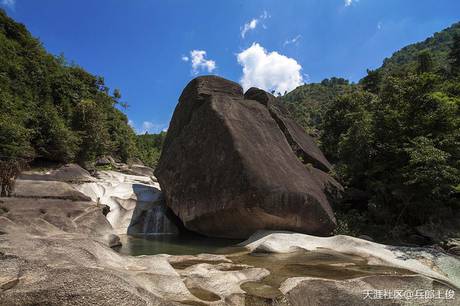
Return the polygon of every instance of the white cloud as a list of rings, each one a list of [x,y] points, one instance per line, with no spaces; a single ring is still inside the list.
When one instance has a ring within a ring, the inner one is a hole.
[[[286,45],[293,44],[298,45],[298,43],[302,36],[301,35],[297,35],[297,36],[291,39],[287,40],[283,43],[283,46],[288,46]]]
[[[153,133],[159,133],[162,131],[166,131],[167,129],[167,125],[163,124],[156,124],[152,122],[148,121],[144,121],[142,124],[140,131],[139,129],[138,132],[140,134],[145,134],[146,132],[150,134]]]
[[[163,131],[167,131],[168,125],[166,124],[157,124],[150,121],[143,121],[140,127],[141,128],[138,128],[136,123],[132,120],[128,120],[128,125],[130,125],[137,135],[138,134],[143,134],[147,133],[151,134],[155,134],[159,133]]]
[[[1,4],[10,8],[14,8],[16,1],[17,0],[1,0],[0,4],[1,2]]]
[[[190,52],[190,58],[192,66],[192,73],[196,75],[197,74],[201,71],[206,71],[210,73],[214,70],[216,69],[216,63],[214,60],[206,59],[206,51],[202,50],[193,50],[191,51]],[[182,60],[187,61],[189,60],[188,56],[186,60],[182,56]]]
[[[358,0],[344,0],[344,3],[345,7],[349,7],[350,6],[354,3],[356,4],[356,3],[360,1]]]
[[[187,62],[189,61],[189,57],[187,56],[182,56],[181,59],[182,61]]]
[[[275,51],[269,52],[257,43],[253,43],[251,47],[237,54],[238,63],[243,66],[243,75],[241,79],[241,83],[245,91],[252,86],[254,86],[269,91],[274,90],[283,94],[286,91],[290,91],[303,83],[303,78],[301,72],[302,67],[297,61],[281,54]]]
[[[128,124],[131,128],[135,129],[135,125],[133,121],[132,120],[128,120]]]
[[[249,22],[244,24],[244,25],[241,30],[241,34],[242,38],[245,38],[246,33],[250,30],[252,30],[256,28],[258,21],[258,19],[253,19]]]
[[[264,11],[258,18],[254,18],[248,22],[244,24],[241,28],[241,37],[244,38],[247,32],[255,29],[261,21],[270,17],[266,11]],[[264,29],[266,29],[266,25],[262,25]]]
[[[378,30],[381,30],[383,26],[382,22],[378,22],[377,27]]]

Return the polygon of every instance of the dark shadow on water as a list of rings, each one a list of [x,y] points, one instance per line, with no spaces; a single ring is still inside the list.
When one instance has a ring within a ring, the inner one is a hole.
[[[206,237],[189,232],[178,235],[150,235],[138,236],[136,237],[124,235],[120,237],[122,244],[122,248],[118,251],[123,254],[136,256],[143,255],[165,254],[176,255],[196,255],[202,253],[221,254],[221,250],[235,245],[241,242],[241,240],[218,239]]]

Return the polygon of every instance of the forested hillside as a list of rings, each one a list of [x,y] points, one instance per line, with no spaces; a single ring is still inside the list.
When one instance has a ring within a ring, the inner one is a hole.
[[[307,84],[296,89],[282,98],[287,103],[293,115],[306,130],[316,135],[322,149],[330,161],[334,163],[337,177],[348,188],[344,202],[338,209],[343,229],[354,233],[367,232],[373,227],[377,233],[395,237],[402,233],[410,234],[412,229],[419,225],[438,222],[460,211],[460,23],[451,27],[422,42],[405,47],[386,60],[381,68],[371,71],[357,85],[350,85],[342,79],[333,78],[318,84]]]
[[[98,156],[109,154],[124,161],[136,154],[136,140],[134,132],[127,122],[127,117],[117,107],[121,98],[119,90],[110,92],[102,77],[93,76],[77,65],[67,63],[64,57],[56,57],[46,52],[41,43],[30,34],[24,26],[15,22],[0,10],[0,152],[1,158],[34,160],[38,158],[58,162],[78,161],[82,163],[93,160]]]
[[[418,61],[419,56],[425,52],[426,54],[430,54],[433,66],[433,70],[440,70],[444,72],[448,72],[450,68],[449,62],[450,60],[449,54],[451,45],[456,34],[460,34],[460,22],[454,24],[450,27],[440,32],[434,33],[434,35],[426,39],[425,41],[409,45],[396,52],[389,58],[384,59],[382,67],[377,70],[387,73],[395,73],[406,65],[415,65]]]
[[[332,78],[323,80],[321,83],[313,83],[300,86],[291,92],[281,98],[286,105],[294,119],[311,135],[318,137],[320,126],[323,120],[324,112],[328,108],[329,104],[339,96],[351,91],[353,87],[346,79],[333,77]]]
[[[161,149],[167,133],[163,131],[158,134],[149,134],[137,135],[137,139],[136,139],[138,151],[138,157],[148,166],[155,168],[157,165],[161,153]]]

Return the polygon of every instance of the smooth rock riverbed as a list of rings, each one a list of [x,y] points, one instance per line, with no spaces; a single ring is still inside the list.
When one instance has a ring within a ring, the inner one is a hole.
[[[120,252],[112,249],[114,233],[113,224],[103,215],[105,200],[119,190],[113,189],[97,202],[89,201],[88,195],[79,194],[77,184],[105,184],[110,187],[110,181],[104,182],[103,176],[77,183],[73,180],[61,181],[66,187],[58,197],[48,198],[46,185],[57,187],[56,181],[42,175],[38,179],[42,187],[42,198],[31,198],[27,192],[18,197],[0,198],[0,305],[236,305],[375,305],[376,301],[365,297],[365,293],[387,290],[414,293],[418,290],[444,294],[444,298],[412,299],[388,299],[377,302],[384,305],[459,305],[460,259],[431,248],[409,248],[388,246],[348,236],[319,237],[289,232],[257,232],[244,242],[180,236],[165,236],[161,238],[149,235],[150,239],[120,235],[124,245]],[[123,186],[146,182],[149,177],[130,177],[128,183],[125,179],[126,174],[110,174]],[[30,175],[20,186],[27,189],[28,181],[36,179]],[[138,198],[128,196],[134,203]]]

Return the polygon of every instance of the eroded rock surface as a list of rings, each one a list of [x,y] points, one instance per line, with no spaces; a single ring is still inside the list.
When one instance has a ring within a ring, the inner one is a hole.
[[[458,274],[459,260],[437,251],[427,249],[390,247],[347,236],[324,238],[285,232],[259,232],[227,255],[215,255],[209,254],[173,256],[168,255],[132,256],[122,255],[109,248],[112,228],[101,212],[102,208],[93,202],[84,202],[56,199],[0,198],[0,305],[218,305],[375,305],[364,297],[366,293],[387,290],[404,290],[413,292],[429,290],[453,293],[453,299],[399,300],[384,300],[382,304],[395,305],[458,305]]]
[[[239,84],[214,76],[193,79],[183,91],[169,127],[159,164],[155,172],[164,193],[167,203],[188,229],[210,236],[234,238],[246,238],[256,231],[262,229],[281,229],[320,235],[329,235],[335,226],[335,220],[326,192],[327,188],[342,188],[325,172],[331,167],[312,139],[301,130],[292,120],[288,119],[284,111],[269,94],[256,90],[249,91],[245,97]],[[309,171],[310,166],[316,169]]]
[[[13,195],[14,197],[35,198],[65,199],[69,200],[80,201],[91,201],[91,198],[78,191],[67,183],[58,181],[44,180],[28,180],[18,179],[15,183]]]
[[[164,203],[159,186],[151,177],[126,174],[114,171],[98,171],[98,179],[92,182],[80,184],[75,184],[74,188],[78,190],[96,202],[109,206],[110,210],[106,217],[114,229],[117,234],[143,235],[146,234],[177,234],[179,230],[175,223],[174,216],[171,216],[167,208]]]
[[[260,232],[255,234],[249,239],[241,244],[252,252],[273,253],[292,253],[300,250],[311,251],[320,251],[326,253],[335,253],[352,255],[358,258],[365,259],[367,265],[392,267],[409,270],[419,274],[445,282],[455,287],[460,288],[460,259],[443,252],[435,249],[389,246],[353,237],[342,235],[330,237],[320,237],[288,232]]]

